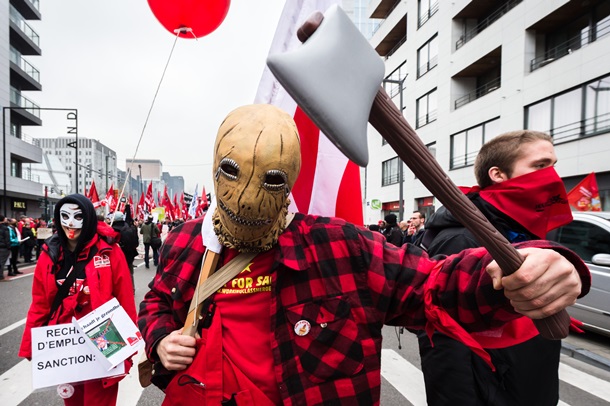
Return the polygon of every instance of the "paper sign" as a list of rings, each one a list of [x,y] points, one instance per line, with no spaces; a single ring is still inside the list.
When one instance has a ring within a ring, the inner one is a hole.
[[[31,329],[32,341],[32,376],[33,390],[65,383],[71,383],[125,374],[124,363],[109,371],[97,359],[99,355],[91,351],[86,339],[72,323],[49,326]]]
[[[45,240],[53,235],[53,232],[51,228],[42,228],[42,227],[36,229],[37,237],[37,239],[41,239]]]
[[[73,317],[73,323],[89,339],[85,340],[93,352],[97,354],[96,358],[100,363],[104,364],[107,370],[115,366],[120,364],[144,347],[144,342],[141,334],[138,328],[119,303],[115,297],[78,320]]]

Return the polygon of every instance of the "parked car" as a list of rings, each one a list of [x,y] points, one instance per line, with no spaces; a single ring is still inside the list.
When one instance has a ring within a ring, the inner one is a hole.
[[[610,212],[573,212],[574,219],[572,223],[552,231],[547,235],[547,239],[558,242],[577,253],[589,267],[592,278],[592,285],[589,293],[567,309],[570,316],[583,322],[584,328],[610,337]]]

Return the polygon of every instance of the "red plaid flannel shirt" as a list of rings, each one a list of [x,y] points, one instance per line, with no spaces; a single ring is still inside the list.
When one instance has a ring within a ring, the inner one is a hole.
[[[271,310],[272,355],[275,361],[275,373],[284,405],[375,405],[379,403],[381,380],[380,376],[381,330],[384,324],[423,329],[426,323],[424,308],[424,285],[432,269],[440,270],[433,287],[433,300],[470,332],[498,326],[517,317],[502,292],[493,290],[490,278],[484,269],[491,259],[484,249],[469,250],[441,262],[434,261],[418,248],[411,246],[397,247],[387,243],[381,234],[357,227],[342,220],[298,214],[274,247],[275,255]],[[198,276],[203,251],[200,218],[186,223],[169,234],[160,254],[160,267],[140,308],[139,325],[147,344],[146,349],[149,359],[159,361],[154,349],[156,342],[174,330],[182,328]],[[522,247],[536,246],[556,249],[576,264],[583,280],[583,292],[587,291],[590,284],[587,267],[569,250],[545,241],[533,241],[518,245]],[[311,331],[304,336],[295,335],[294,326],[299,320],[307,320],[311,325]],[[167,373],[157,361],[153,383]]]

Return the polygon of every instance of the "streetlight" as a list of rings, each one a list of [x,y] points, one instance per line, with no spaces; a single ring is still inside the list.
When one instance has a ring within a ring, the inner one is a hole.
[[[403,167],[404,163],[400,157],[398,157],[399,164],[398,168],[399,190],[399,212],[398,221],[403,220],[404,207],[403,200]],[[398,84],[400,88],[400,111],[403,115],[404,105],[403,92],[404,88],[403,86],[407,76],[406,74],[402,79],[395,80],[393,79],[384,79],[382,83]]]
[[[75,183],[76,187],[74,191],[78,191],[78,143],[78,110],[75,108],[53,108],[31,107],[2,107],[2,115],[3,123],[2,127],[3,141],[3,183],[4,187],[3,198],[4,213],[7,213],[7,178],[6,137],[6,111],[15,110],[36,110],[59,111],[70,111],[65,117],[69,120],[74,120],[74,127],[68,127],[67,134],[74,134],[76,141],[67,144],[70,147],[75,148],[76,152],[76,163],[75,168],[76,174]]]
[[[142,179],[141,168],[141,164],[138,164],[139,172],[139,182],[140,196],[142,195],[143,191]]]

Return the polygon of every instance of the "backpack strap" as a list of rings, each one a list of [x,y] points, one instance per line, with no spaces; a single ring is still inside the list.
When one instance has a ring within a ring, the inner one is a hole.
[[[77,261],[68,273],[68,274],[63,284],[59,287],[51,307],[50,313],[46,321],[42,326],[47,326],[48,324],[63,301],[65,297],[67,297],[70,289],[72,285],[75,281],[78,275],[85,267],[97,252],[97,248],[95,245],[91,247],[88,257],[83,261]]]

